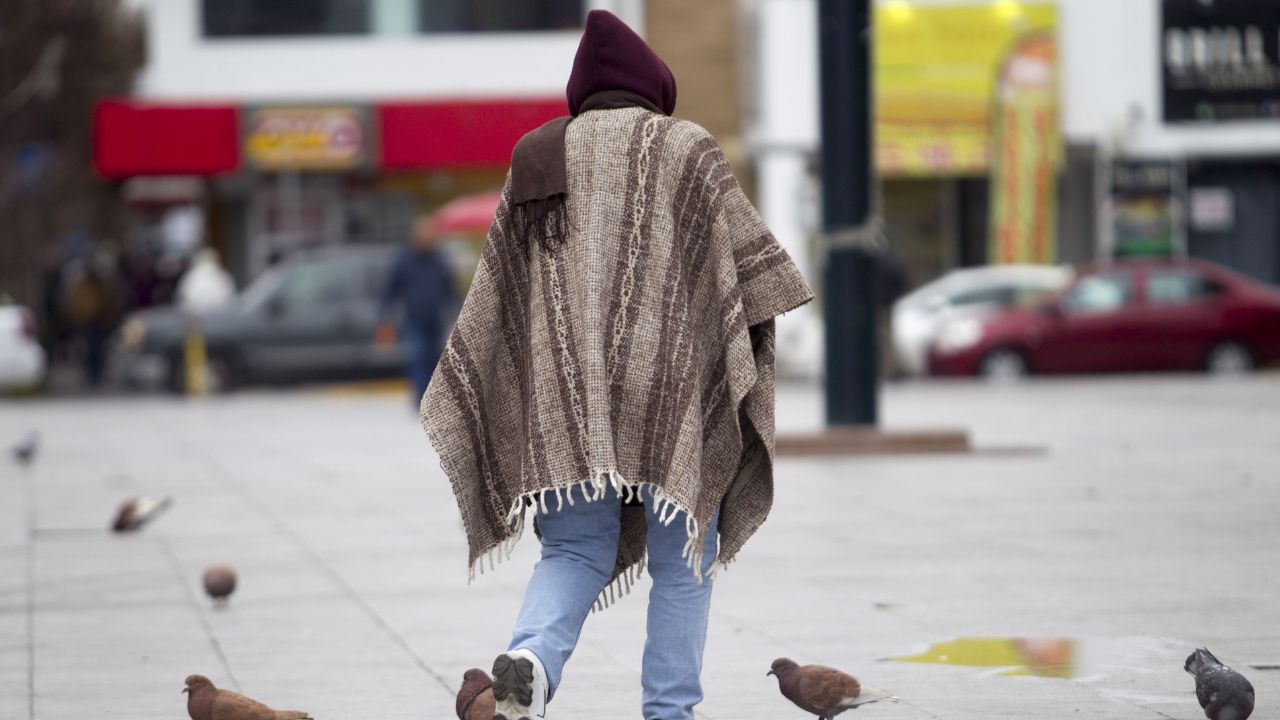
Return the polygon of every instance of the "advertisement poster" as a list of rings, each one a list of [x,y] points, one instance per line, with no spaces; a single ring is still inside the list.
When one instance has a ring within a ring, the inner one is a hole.
[[[996,124],[994,114],[1000,105],[997,93],[1002,75],[1009,66],[1010,54],[1020,49],[1028,38],[1047,38],[1051,43],[1057,29],[1057,7],[1049,4],[1001,2],[954,6],[925,6],[893,0],[877,4],[875,12],[875,78],[877,167],[883,177],[953,177],[986,175],[992,166],[992,131]],[[1061,144],[1058,138],[1056,91],[1047,97],[1054,120],[1044,129],[1054,167],[1061,163]],[[1056,64],[1056,53],[1048,53],[1040,60]]]
[[[255,108],[248,110],[244,135],[244,153],[250,164],[257,169],[269,171],[294,170],[348,170],[364,164],[367,157],[364,111],[351,107],[286,107],[282,108]]]
[[[1167,257],[1173,255],[1181,245],[1181,199],[1184,185],[1182,165],[1174,161],[1161,159],[1130,159],[1118,158],[1112,161],[1110,174],[1112,250],[1112,257]]]

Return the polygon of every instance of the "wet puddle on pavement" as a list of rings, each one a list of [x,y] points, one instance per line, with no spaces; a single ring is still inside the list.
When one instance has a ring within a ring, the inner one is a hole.
[[[959,637],[937,642],[918,652],[881,659],[885,661],[953,666],[976,669],[979,676],[1010,677],[1034,677],[1069,680],[1083,684],[1112,699],[1148,707],[1160,705],[1182,705],[1195,702],[1190,685],[1184,685],[1183,663],[1189,645],[1169,639],[1146,637],[1099,637],[1095,638],[998,636],[994,637]]]
[[[1044,677],[1065,678],[1076,678],[1079,668],[1077,661],[1077,640],[1073,638],[1047,637],[962,637],[936,643],[919,653],[886,658],[891,661],[951,665],[990,669],[997,674],[1007,676],[1031,675]]]
[[[1139,678],[1158,676],[1182,677],[1184,659],[1190,645],[1169,639],[1149,637],[1039,637],[999,636],[995,637],[959,637],[937,642],[918,652],[886,658],[886,661],[956,666],[978,669],[980,675],[1007,677],[1036,677],[1066,679],[1095,686],[1100,691],[1119,696],[1132,694],[1132,689],[1105,686],[1126,685]],[[1160,694],[1143,697],[1148,701],[1167,701],[1179,699]]]

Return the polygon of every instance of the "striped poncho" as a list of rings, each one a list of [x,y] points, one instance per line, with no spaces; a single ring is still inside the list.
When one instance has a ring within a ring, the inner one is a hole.
[[[701,573],[704,534],[717,507],[721,508],[717,567],[731,561],[768,515],[773,495],[774,399],[774,317],[812,299],[812,292],[741,190],[714,138],[697,125],[638,108],[586,111],[569,124],[565,138],[567,179],[567,241],[550,248],[523,240],[513,221],[509,179],[486,242],[474,281],[420,409],[424,426],[452,484],[468,538],[470,573],[507,555],[524,530],[526,511],[545,512],[567,502],[566,490],[579,485],[591,499],[610,488],[656,505],[663,522],[683,522],[689,537],[685,555],[692,572]],[[624,503],[617,561],[605,600],[626,591],[643,564],[646,537],[644,508]]]

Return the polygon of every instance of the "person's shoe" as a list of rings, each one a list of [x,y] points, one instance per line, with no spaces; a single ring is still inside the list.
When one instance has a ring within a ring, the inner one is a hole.
[[[517,649],[499,655],[495,658],[492,668],[492,686],[495,702],[494,720],[544,720],[548,686],[545,672],[540,661],[534,653],[525,649]]]

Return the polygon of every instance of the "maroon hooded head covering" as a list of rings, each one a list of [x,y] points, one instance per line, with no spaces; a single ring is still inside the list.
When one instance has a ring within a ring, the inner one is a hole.
[[[640,36],[613,14],[604,10],[593,10],[588,14],[583,35],[576,53],[566,92],[570,113],[576,117],[587,98],[601,91],[624,91],[633,93],[647,100],[668,116],[674,112],[676,101],[676,82],[671,70]]]
[[[583,111],[637,107],[671,116],[676,103],[676,83],[670,69],[644,41],[622,21],[607,11],[595,10],[588,14],[584,33],[576,54],[566,92],[570,115],[553,120],[524,136],[513,150],[511,170],[511,202],[514,222],[524,242],[534,237],[549,251],[566,239],[568,230],[564,206],[568,191],[565,136],[569,123]]]

